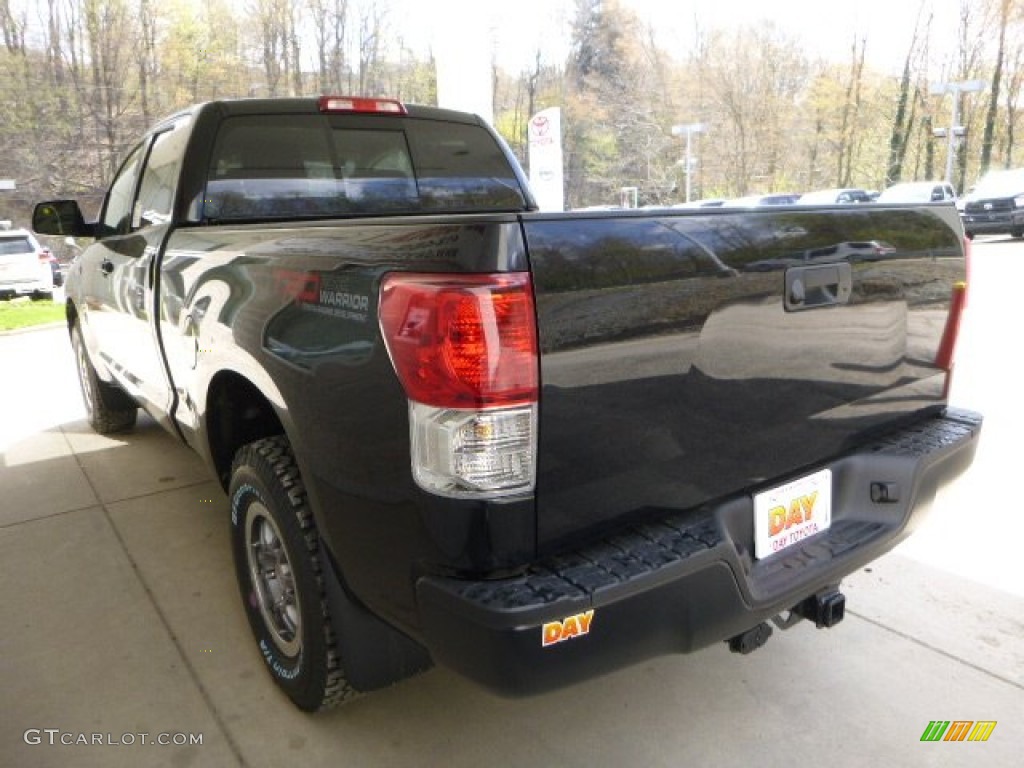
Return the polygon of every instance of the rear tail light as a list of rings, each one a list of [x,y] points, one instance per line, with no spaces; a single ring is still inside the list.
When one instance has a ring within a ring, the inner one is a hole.
[[[336,96],[321,96],[318,101],[319,111],[323,113],[367,113],[404,115],[408,112],[402,103],[393,99],[384,99]]]
[[[485,275],[432,275],[395,273],[384,278],[381,289],[380,322],[391,359],[410,399],[430,406],[483,408],[531,403],[537,400],[538,376],[537,346],[532,289],[528,273]]]
[[[409,401],[412,470],[415,481],[423,489],[439,495],[472,498],[489,498],[532,491],[535,483],[536,449],[536,404],[521,407],[481,411],[437,408]]]
[[[381,329],[392,363],[408,398],[413,477],[424,490],[447,496],[483,498],[533,491],[536,470],[537,405],[539,385],[537,339],[532,288],[528,273],[469,275],[395,273],[383,278],[379,310]]]

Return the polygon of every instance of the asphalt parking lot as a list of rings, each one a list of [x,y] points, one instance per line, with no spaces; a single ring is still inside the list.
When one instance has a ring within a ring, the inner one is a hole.
[[[1019,334],[1024,318],[1017,286],[1024,284],[1024,243],[995,239],[975,245],[971,288],[952,400],[987,414],[979,456],[970,471],[941,495],[924,527],[899,549],[843,583],[849,606],[844,623],[829,631],[801,624],[750,656],[731,655],[723,644],[690,656],[663,658],[562,691],[531,699],[504,701],[440,668],[322,716],[304,716],[271,684],[238,602],[229,548],[226,499],[198,459],[144,417],[132,433],[107,439],[92,433],[83,418],[66,332],[57,328],[0,337],[0,610],[0,766],[701,766],[890,766],[1005,766],[1018,764],[1024,747],[1024,505],[1015,493],[1024,419],[1018,406]],[[932,720],[996,721],[988,742],[921,743],[921,735]]]

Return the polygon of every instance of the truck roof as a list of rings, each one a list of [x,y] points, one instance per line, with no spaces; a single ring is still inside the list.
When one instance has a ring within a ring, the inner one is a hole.
[[[153,130],[159,129],[163,125],[189,114],[196,115],[207,110],[219,112],[223,116],[292,114],[316,114],[321,112],[319,104],[322,97],[275,97],[273,98],[252,98],[222,99],[197,103],[164,117],[154,125]],[[441,120],[469,124],[483,124],[484,120],[475,114],[423,105],[400,102],[405,110],[404,114],[382,112],[377,113],[386,116]]]

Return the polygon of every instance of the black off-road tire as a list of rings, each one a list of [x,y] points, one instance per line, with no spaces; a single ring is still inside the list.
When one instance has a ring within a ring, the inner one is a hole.
[[[232,549],[241,596],[256,642],[274,681],[301,710],[312,712],[321,711],[352,700],[359,695],[346,678],[326,597],[318,533],[303,484],[288,441],[282,435],[253,442],[238,450],[233,462],[230,487]]]
[[[128,430],[136,424],[138,407],[134,400],[115,384],[104,382],[99,378],[90,359],[77,321],[71,328],[71,341],[76,361],[76,368],[89,423],[98,434],[109,434]]]

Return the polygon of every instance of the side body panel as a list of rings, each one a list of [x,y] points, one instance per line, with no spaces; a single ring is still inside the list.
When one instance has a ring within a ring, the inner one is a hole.
[[[419,573],[448,567],[478,573],[528,562],[535,554],[533,498],[495,503],[443,499],[421,492],[411,478],[407,402],[379,333],[377,305],[381,277],[391,271],[442,272],[521,272],[527,268],[519,223],[515,216],[468,216],[279,226],[209,227],[176,230],[161,261],[160,329],[176,391],[175,419],[189,443],[205,454],[208,430],[207,393],[214,377],[229,372],[254,384],[273,405],[297,453],[321,531],[349,588],[375,612],[408,629],[417,623],[412,583]]]

